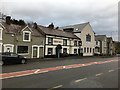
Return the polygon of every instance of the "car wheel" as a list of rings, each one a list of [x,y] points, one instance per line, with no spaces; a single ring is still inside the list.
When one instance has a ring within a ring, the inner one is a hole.
[[[25,64],[26,62],[25,58],[24,60],[23,58],[21,61],[22,64]]]

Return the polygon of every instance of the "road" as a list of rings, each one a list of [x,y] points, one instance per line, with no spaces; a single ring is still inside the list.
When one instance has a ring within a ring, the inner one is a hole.
[[[96,58],[88,57],[90,58],[77,59],[59,60],[44,61],[36,62],[31,62],[27,64],[23,65],[7,65],[3,66],[3,74],[2,72],[3,77],[1,78],[2,80],[2,87],[5,88],[45,88],[49,90],[51,90],[57,88],[118,88],[118,72],[120,69],[119,65],[118,67],[118,62],[119,62],[117,57],[107,58]]]

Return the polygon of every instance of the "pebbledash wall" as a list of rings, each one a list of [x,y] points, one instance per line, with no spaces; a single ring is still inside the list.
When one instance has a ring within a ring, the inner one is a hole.
[[[45,39],[43,35],[38,32],[37,29],[31,28],[33,27],[26,26],[22,27],[17,25],[13,25],[13,24],[8,25],[4,23],[5,24],[1,24],[0,28],[4,29],[2,31],[2,41],[1,52],[7,52],[9,50],[10,52],[19,53],[17,54],[22,55],[27,58],[39,58],[44,57],[44,39]],[[24,40],[25,33],[29,34],[29,40]],[[4,27],[4,28],[2,27],[3,25]],[[24,49],[21,48],[26,48]],[[16,31],[17,29],[17,33]]]

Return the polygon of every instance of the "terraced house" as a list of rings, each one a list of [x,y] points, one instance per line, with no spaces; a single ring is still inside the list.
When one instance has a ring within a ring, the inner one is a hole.
[[[96,41],[99,41],[100,43],[100,55],[107,55],[108,51],[107,53],[107,39],[106,35],[96,35],[95,39],[96,37]]]
[[[45,36],[45,46],[44,44],[45,50],[44,49],[45,53],[45,57],[50,57],[59,55],[56,53],[61,53],[63,55],[80,55],[80,51],[79,53],[80,49],[79,51],[81,44],[81,39],[77,37],[77,36],[70,32],[66,32],[58,29],[59,28],[54,28],[54,26],[55,25],[51,24],[47,27],[46,27],[39,25],[40,30]]]
[[[85,23],[79,24],[64,26],[60,28],[63,29],[65,31],[73,32],[77,37],[81,38],[82,44],[80,51],[81,52],[83,53],[83,56],[93,56],[95,51],[95,34],[89,22]]]
[[[2,44],[0,41],[0,51],[3,52],[14,52],[24,56],[24,57],[29,58],[37,58],[44,57],[44,37],[35,26],[31,27],[33,26],[23,25],[19,25],[11,24],[11,22],[10,17],[7,17],[6,20],[6,22],[2,22],[0,25],[0,32],[2,33],[1,36]]]

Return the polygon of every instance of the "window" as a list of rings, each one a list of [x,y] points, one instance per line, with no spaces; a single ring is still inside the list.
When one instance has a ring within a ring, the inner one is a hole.
[[[89,53],[89,48],[87,48],[87,53]]]
[[[82,46],[82,41],[78,41],[78,46]]]
[[[2,30],[0,28],[0,40],[2,40]]]
[[[66,46],[67,46],[67,39],[63,39],[63,45]]]
[[[51,45],[53,44],[53,38],[49,37],[48,38],[48,44]]]
[[[17,49],[17,53],[21,53],[19,54],[24,53],[28,53],[28,46],[18,46]]]
[[[98,41],[96,41],[96,45],[98,45]]]
[[[48,48],[48,55],[52,55],[53,53],[53,48]]]
[[[24,31],[23,34],[23,41],[31,41],[31,32],[29,31]]]
[[[13,52],[14,50],[14,45],[10,44],[5,44],[3,45],[4,47],[4,52]]]
[[[74,46],[77,46],[77,41],[74,41]]]
[[[90,47],[90,52],[91,54],[91,50],[92,50]]]
[[[63,48],[63,53],[66,54],[67,54],[67,48]]]
[[[74,54],[77,54],[77,49],[74,49]]]
[[[84,47],[84,53],[86,53],[86,47]]]
[[[91,35],[87,34],[89,35],[86,35],[86,40],[87,42],[91,42]]]

